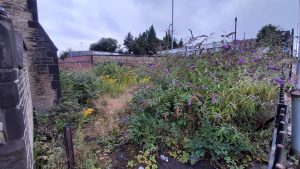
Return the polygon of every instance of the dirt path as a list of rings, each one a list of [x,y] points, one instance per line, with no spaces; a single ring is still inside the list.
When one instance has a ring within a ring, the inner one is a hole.
[[[99,111],[99,113],[92,122],[85,127],[85,135],[94,138],[101,137],[109,135],[116,133],[120,132],[119,131],[126,121],[125,117],[124,116],[126,112],[128,103],[132,100],[133,96],[133,93],[136,88],[137,87],[132,87],[125,90],[125,91],[122,95],[115,97],[108,96],[104,96],[94,101],[93,102],[96,107]]]

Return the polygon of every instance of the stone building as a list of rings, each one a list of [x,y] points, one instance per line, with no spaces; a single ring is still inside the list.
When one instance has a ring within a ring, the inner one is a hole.
[[[60,86],[59,71],[57,53],[57,49],[56,47],[38,21],[37,0],[0,0],[0,4],[5,10],[7,12],[13,23],[15,31],[21,35],[24,40],[27,49],[26,54],[28,58],[29,75],[31,92],[33,104],[33,107],[38,110],[42,111],[46,110],[51,107],[56,103],[61,96]]]
[[[57,49],[38,21],[37,3],[36,0],[0,0],[0,169],[33,169],[34,164],[33,155],[33,109],[40,111],[44,111],[52,107],[59,101],[60,95],[60,86],[59,71],[57,53]]]

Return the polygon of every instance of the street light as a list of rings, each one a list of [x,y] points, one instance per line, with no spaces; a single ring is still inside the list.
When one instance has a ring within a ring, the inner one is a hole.
[[[298,69],[299,65],[300,66],[299,62],[300,54],[300,38],[299,38],[298,45],[298,53],[297,58],[298,56],[297,61],[298,59],[297,68],[297,78],[298,76],[298,72],[299,74]],[[300,0],[299,1],[299,12],[298,10],[299,14],[299,21],[300,19]],[[297,26],[298,26],[298,30],[297,28],[298,34],[299,32],[299,27],[300,21]],[[299,33],[298,35],[298,37],[299,37]]]
[[[172,0],[172,25],[171,23],[172,27],[172,35],[171,48],[173,54],[173,50],[174,36],[174,0]]]

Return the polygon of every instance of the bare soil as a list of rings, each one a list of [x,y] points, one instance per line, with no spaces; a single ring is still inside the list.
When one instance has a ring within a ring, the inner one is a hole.
[[[124,123],[126,119],[124,119],[124,114],[126,114],[127,107],[128,103],[132,100],[135,87],[134,87],[127,89],[123,94],[117,97],[105,96],[93,101],[94,104],[99,111],[99,115],[97,115],[97,116],[94,121],[93,121],[85,127],[85,131],[86,135],[92,138],[102,137],[118,133],[123,126],[124,128]]]

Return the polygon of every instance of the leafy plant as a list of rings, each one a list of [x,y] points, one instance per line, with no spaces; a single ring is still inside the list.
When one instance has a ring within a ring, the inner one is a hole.
[[[161,63],[141,70],[140,74],[151,78],[151,85],[147,85],[141,86],[135,95],[131,105],[132,116],[129,123],[129,131],[131,140],[147,149],[152,145],[159,145],[160,149],[165,150],[173,157],[184,163],[188,162],[195,163],[202,158],[210,158],[216,162],[226,163],[228,168],[244,168],[252,161],[258,159],[264,159],[268,148],[267,143],[270,138],[264,131],[256,131],[258,127],[264,125],[274,114],[273,108],[276,102],[276,97],[278,89],[278,85],[274,78],[279,77],[281,72],[272,67],[281,67],[282,62],[275,62],[283,57],[265,58],[252,58],[253,53],[243,53],[243,56],[226,56],[226,54],[217,54],[204,56],[200,59],[195,57],[186,58],[176,57],[163,58]]]

